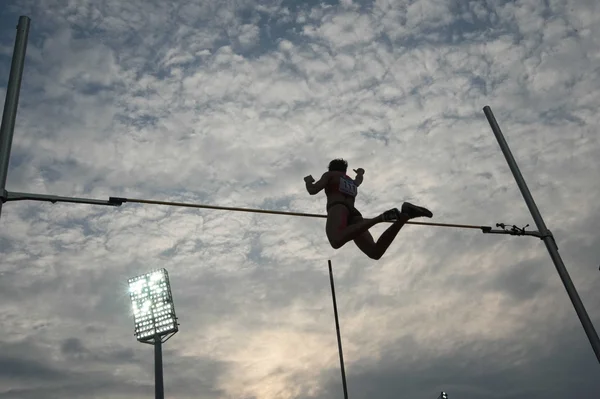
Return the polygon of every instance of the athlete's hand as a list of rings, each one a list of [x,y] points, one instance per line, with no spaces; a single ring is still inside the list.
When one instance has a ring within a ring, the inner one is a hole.
[[[313,175],[309,175],[305,177],[304,180],[307,183],[313,183],[315,181],[313,177],[311,176]]]
[[[364,175],[365,171],[363,168],[359,168],[357,169],[353,169],[356,174],[360,176]]]

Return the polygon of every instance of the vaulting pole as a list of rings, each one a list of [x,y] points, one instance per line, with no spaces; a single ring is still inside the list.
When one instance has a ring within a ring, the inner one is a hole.
[[[14,47],[10,73],[7,88],[2,120],[0,127],[0,213],[1,216],[2,204],[6,201],[7,195],[6,188],[6,183],[11,149],[19,98],[27,44],[30,22],[30,18],[21,15],[17,27],[17,32]]]
[[[344,395],[344,399],[348,399],[348,395],[344,363],[342,346],[338,315],[334,284],[331,262],[331,260],[328,260],[328,264],[331,288],[333,301],[333,305],[335,320],[336,329],[337,335],[338,349],[340,361],[341,372],[342,380]]]
[[[577,314],[586,333],[598,361],[600,362],[600,340],[581,300],[566,268],[558,251],[558,247],[552,234],[547,228],[534,200],[504,137],[490,107],[486,105],[483,110],[511,170],[518,186],[534,220],[548,251],[574,307]]]

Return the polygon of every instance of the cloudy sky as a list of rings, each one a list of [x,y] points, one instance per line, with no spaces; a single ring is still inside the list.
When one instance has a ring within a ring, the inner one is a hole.
[[[594,324],[600,329],[600,179],[599,109],[600,105],[600,7],[595,0],[368,1],[210,0],[3,0],[0,12],[0,98],[4,100],[18,18],[23,14],[32,18],[23,84],[7,182],[8,191],[106,199],[115,196],[324,214],[325,197],[307,195],[302,178],[309,174],[319,177],[331,159],[342,156],[367,172],[356,205],[368,218],[408,200],[429,207],[439,223],[534,225],[481,108],[490,104],[503,130]],[[181,331],[164,346],[165,396],[174,399],[333,399],[343,397],[327,264],[333,262],[350,398],[433,399],[444,389],[451,398],[546,399],[597,397],[600,393],[600,367],[543,243],[536,238],[483,234],[479,231],[406,225],[381,261],[368,259],[351,243],[334,252],[327,243],[322,219],[129,204],[117,207],[9,201],[2,208],[0,230],[0,399],[108,398],[149,398],[154,388],[152,347],[135,341],[127,291],[127,278],[164,266],[169,272]],[[376,238],[386,227],[372,229]]]

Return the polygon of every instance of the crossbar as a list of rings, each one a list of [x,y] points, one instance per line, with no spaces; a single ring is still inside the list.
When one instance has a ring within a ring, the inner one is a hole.
[[[109,197],[109,200],[103,200],[51,195],[38,194],[15,192],[6,192],[5,197],[2,198],[2,202],[25,200],[32,200],[50,202],[54,203],[61,202],[113,206],[120,206],[125,203],[133,203],[157,205],[219,210],[241,212],[247,212],[291,216],[321,218],[326,219],[328,215],[284,211],[280,211],[250,208],[231,207],[191,203],[153,200],[133,198],[115,197]],[[408,221],[407,224],[420,225],[436,227],[442,227],[468,229],[477,229],[486,232],[490,231],[492,227],[475,225],[426,222]]]

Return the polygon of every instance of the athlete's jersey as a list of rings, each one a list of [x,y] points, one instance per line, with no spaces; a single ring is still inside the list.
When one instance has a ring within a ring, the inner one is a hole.
[[[351,179],[348,175],[339,176],[339,182],[335,182],[335,177],[332,182],[331,182],[326,189],[326,193],[331,193],[337,191],[345,196],[356,197],[358,192],[358,188],[353,179]]]

